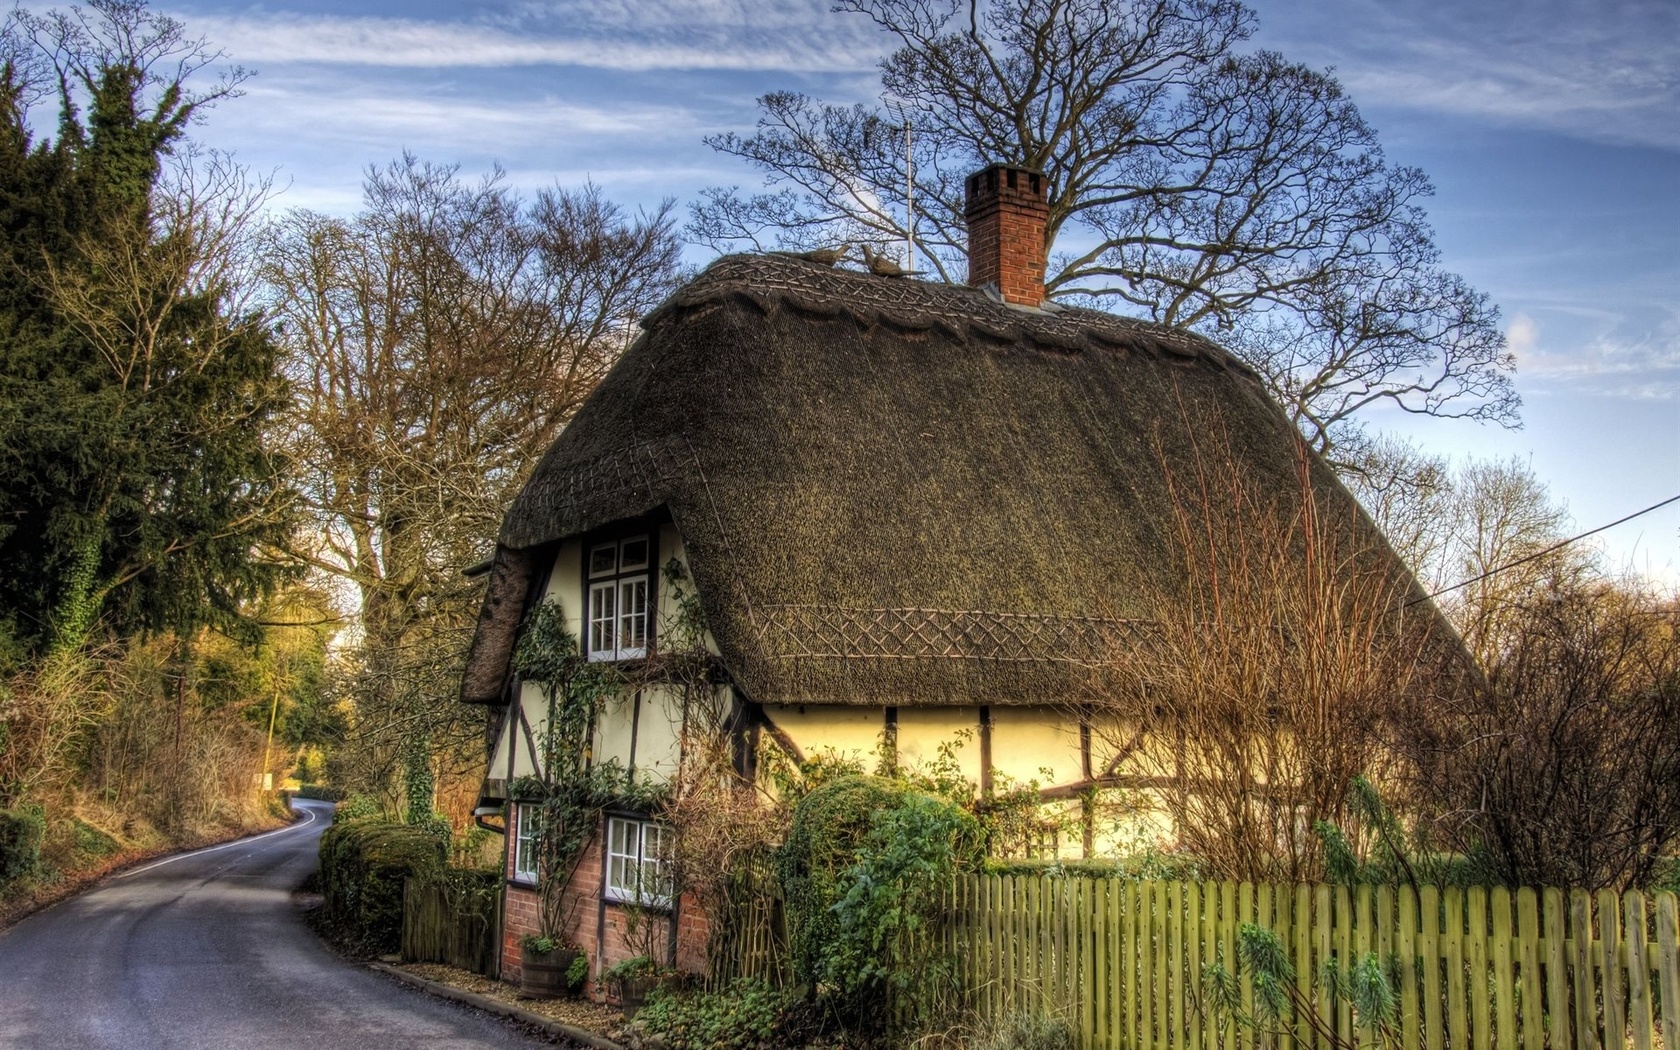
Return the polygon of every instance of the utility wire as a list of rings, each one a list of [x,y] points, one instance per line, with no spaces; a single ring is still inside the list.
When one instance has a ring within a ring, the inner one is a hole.
[[[1669,505],[1680,501],[1680,493],[1609,523],[1568,538],[1542,550],[1497,567],[1474,577],[1407,602],[1406,607],[1449,593],[1491,577],[1500,573],[1546,556],[1571,544]]]

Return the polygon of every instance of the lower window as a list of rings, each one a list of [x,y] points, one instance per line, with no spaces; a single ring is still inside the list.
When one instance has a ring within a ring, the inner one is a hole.
[[[667,908],[670,903],[670,889],[664,862],[667,828],[654,821],[623,817],[609,817],[607,821],[607,857],[605,894],[608,900]]]
[[[536,883],[538,876],[537,841],[538,806],[517,803],[514,807],[515,833],[514,854],[511,877],[516,882]]]

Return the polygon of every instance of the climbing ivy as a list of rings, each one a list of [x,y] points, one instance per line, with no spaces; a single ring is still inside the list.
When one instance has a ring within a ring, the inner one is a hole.
[[[593,764],[589,761],[588,732],[600,704],[624,687],[623,676],[611,665],[590,662],[582,656],[577,638],[567,629],[563,609],[554,602],[539,603],[526,622],[514,655],[514,669],[522,681],[538,685],[546,705],[539,746],[540,775],[519,778],[509,787],[512,798],[527,805],[534,823],[539,894],[540,936],[562,944],[569,942],[570,917],[564,905],[564,891],[597,825],[602,809],[638,791],[632,777],[615,762]]]

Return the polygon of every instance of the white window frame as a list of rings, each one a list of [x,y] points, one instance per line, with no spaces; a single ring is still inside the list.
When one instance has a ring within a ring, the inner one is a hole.
[[[536,806],[518,802],[514,807],[514,824],[515,830],[510,879],[515,882],[535,885],[538,881],[537,832]],[[528,860],[529,867],[521,866]]]
[[[606,821],[604,849],[604,895],[607,900],[658,908],[670,908],[671,900],[662,852],[669,830],[658,821],[626,816],[609,816]]]
[[[587,565],[588,575],[584,606],[586,615],[584,647],[587,659],[592,662],[616,661],[646,658],[652,623],[652,610],[655,594],[650,568],[652,537],[646,533],[590,545]],[[626,562],[625,548],[640,543],[643,551],[641,559],[633,564]],[[641,590],[641,608],[631,615],[625,612],[638,586]],[[597,555],[611,551],[611,569],[594,567]],[[638,638],[641,644],[630,644]]]

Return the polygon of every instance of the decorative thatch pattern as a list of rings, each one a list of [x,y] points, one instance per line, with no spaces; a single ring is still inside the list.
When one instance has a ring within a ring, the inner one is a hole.
[[[1142,621],[1107,618],[908,608],[894,609],[855,609],[826,605],[760,605],[752,611],[758,639],[769,659],[824,659],[969,660],[1009,662],[1062,662],[1094,667],[1112,645],[1144,626]]]
[[[1033,703],[1065,697],[1089,683],[1095,656],[1149,613],[1144,596],[1176,588],[1183,575],[1171,541],[1181,488],[1213,446],[1269,490],[1297,489],[1301,440],[1250,370],[1206,339],[1093,311],[1007,307],[978,289],[875,277],[777,255],[722,258],[663,305],[534,472],[503,524],[493,590],[534,569],[527,551],[665,507],[680,531],[710,627],[729,673],[750,698],[772,703]],[[499,697],[518,624],[518,602],[487,603],[470,662],[463,699],[486,703]],[[1339,508],[1353,505],[1329,471],[1314,461],[1311,484]]]

